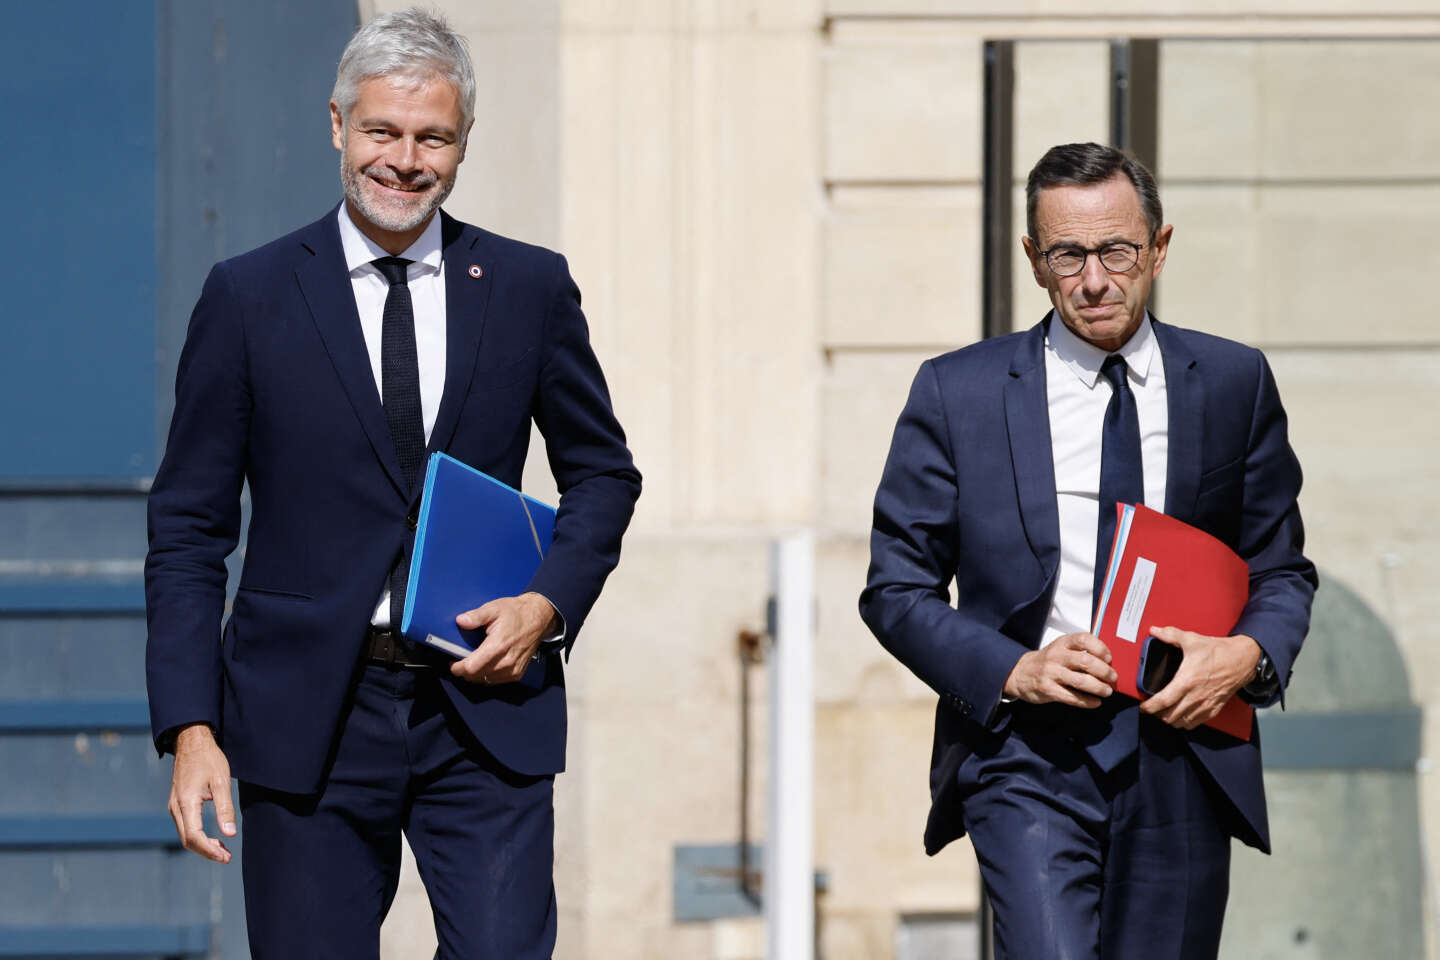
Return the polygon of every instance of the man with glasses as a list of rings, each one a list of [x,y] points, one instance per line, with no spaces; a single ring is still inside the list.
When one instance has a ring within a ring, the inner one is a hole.
[[[1012,958],[1215,958],[1228,888],[1230,836],[1269,852],[1258,737],[1244,742],[1202,726],[1234,694],[1262,707],[1279,700],[1308,627],[1316,574],[1302,553],[1303,531],[1296,501],[1301,478],[1273,377],[1259,350],[1158,322],[1145,307],[1152,284],[1164,267],[1171,238],[1152,175],[1130,156],[1092,143],[1051,148],[1028,175],[1025,252],[1054,309],[1027,332],[985,341],[923,363],[901,416],[875,502],[872,559],[860,612],[881,643],[939,694],[931,778],[933,802],[924,840],[930,854],[968,831],[994,908],[997,956]],[[1221,538],[1250,564],[1250,599],[1229,637],[1200,636],[1181,624],[1155,625],[1154,636],[1183,650],[1175,678],[1143,704],[1115,693],[1108,648],[1088,632],[1114,529],[1116,503],[1144,503]],[[948,603],[953,578],[959,602]]]

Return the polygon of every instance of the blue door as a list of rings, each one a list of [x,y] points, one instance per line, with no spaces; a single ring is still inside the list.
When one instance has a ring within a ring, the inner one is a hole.
[[[191,306],[211,263],[265,242],[323,214],[339,197],[326,105],[340,51],[357,24],[355,0],[152,2],[61,0],[6,8],[7,56],[0,60],[0,90],[8,120],[0,177],[9,189],[3,258],[0,472],[0,957],[246,957],[238,861],[222,868],[179,849],[166,807],[171,765],[151,747],[144,684],[145,493],[163,450],[175,365]]]

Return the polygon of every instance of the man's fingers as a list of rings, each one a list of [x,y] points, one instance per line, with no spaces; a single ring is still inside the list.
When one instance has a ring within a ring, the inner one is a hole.
[[[488,679],[488,675],[493,671],[496,661],[503,653],[502,645],[492,637],[488,636],[474,652],[451,666],[452,674],[473,680]]]
[[[177,749],[168,808],[181,842],[186,849],[220,863],[229,863],[232,855],[221,841],[205,834],[204,808],[205,802],[213,802],[221,832],[228,836],[235,836],[237,832],[228,763],[223,753],[206,732],[204,736],[188,735],[190,731],[205,728],[191,727],[177,739]]]
[[[233,837],[237,833],[233,803],[230,788],[230,783],[228,777],[222,780],[218,778],[212,785],[212,791],[216,816],[221,832],[227,836]]]
[[[1201,699],[1191,704],[1182,703],[1168,713],[1168,717],[1161,717],[1168,723],[1179,728],[1188,730],[1194,729],[1217,715],[1225,701],[1216,701],[1209,699]]]
[[[180,828],[182,843],[189,849],[191,840],[202,821],[203,800],[198,796],[190,796],[183,793],[177,800],[175,805],[178,811],[178,823]]]
[[[498,601],[491,601],[476,608],[465,612],[456,617],[456,623],[464,629],[478,629],[493,623],[500,613],[501,608]]]
[[[487,662],[487,658],[483,657],[478,649],[477,651],[454,663],[451,667],[452,674],[466,679],[478,680],[482,670],[482,664]]]
[[[1141,711],[1150,715],[1175,728],[1187,730],[1194,729],[1215,715],[1224,701],[1216,703],[1202,693],[1192,689],[1189,677],[1182,671],[1158,693],[1139,704]]]
[[[1107,645],[1096,637],[1088,633],[1082,635],[1084,642],[1084,648],[1089,652],[1108,665],[1112,660],[1112,653]]]
[[[1158,715],[1157,719],[1175,728],[1187,730],[1191,729],[1198,724],[1198,717],[1192,712],[1177,706]]]
[[[1048,696],[1051,701],[1086,709],[1093,709],[1098,707],[1101,701],[1098,697],[1092,696],[1061,683],[1052,683]]]
[[[1099,640],[1089,634],[1072,634],[1058,639],[1044,649],[1026,654],[1017,665],[1012,675],[1014,691],[1010,694],[1035,703],[1055,702],[1090,709],[1098,707],[1103,700],[1112,694],[1118,675],[1109,664],[1110,656],[1108,648]]]
[[[1141,702],[1140,710],[1145,713],[1157,716],[1172,708],[1180,699],[1182,692],[1173,678],[1169,683],[1158,692]]]
[[[203,803],[198,796],[181,801],[181,813],[184,832],[183,841],[186,848],[203,855],[209,855],[210,849],[203,828]]]
[[[1087,650],[1070,650],[1064,658],[1063,665],[1072,671],[1089,675],[1109,684],[1113,684],[1119,676],[1109,663]]]
[[[220,841],[205,834],[203,822],[203,801],[199,795],[181,802],[180,806],[184,829],[182,841],[185,848],[220,863],[228,863],[230,859],[229,851]]]
[[[1173,645],[1187,652],[1193,641],[1197,639],[1203,639],[1200,635],[1171,626],[1151,626],[1148,631],[1153,636],[1162,641]]]
[[[1088,673],[1072,671],[1060,681],[1060,685],[1079,694],[1102,698],[1110,696],[1113,691],[1112,687],[1108,684]]]
[[[1153,704],[1155,711],[1167,709],[1180,701],[1191,692],[1195,684],[1195,659],[1186,657],[1182,659],[1173,677],[1154,695],[1142,702],[1142,707]]]
[[[1063,635],[1051,644],[1058,649],[1083,650],[1093,655],[1108,664],[1113,657],[1107,645],[1092,634],[1085,633]]]
[[[463,628],[486,627],[486,635],[477,650],[451,667],[452,674],[474,682],[500,684],[518,681],[527,669],[530,655],[541,631],[556,617],[556,611],[546,599],[538,594],[525,594],[520,597],[499,598],[457,617],[457,623]]]
[[[180,806],[172,789],[170,801],[168,807],[168,811],[171,816],[176,829],[178,839],[184,844],[186,837],[186,833]]]
[[[516,682],[522,677],[529,663],[528,659],[520,659],[515,647],[511,646],[496,661],[485,674],[487,682],[495,684]]]

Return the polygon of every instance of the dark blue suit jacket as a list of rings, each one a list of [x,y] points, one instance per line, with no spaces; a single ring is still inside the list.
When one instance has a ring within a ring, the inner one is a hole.
[[[283,791],[307,793],[320,788],[373,608],[401,551],[413,549],[412,525],[423,483],[406,490],[367,353],[333,210],[316,223],[213,268],[193,313],[177,376],[176,403],[167,448],[150,493],[146,588],[149,634],[147,678],[155,737],[181,724],[202,720],[216,727],[236,778]],[[562,256],[455,221],[442,213],[447,335],[446,383],[429,444],[518,488],[533,422],[541,429],[561,497],[553,545],[529,587],[552,600],[567,624],[566,646],[573,643],[614,564],[641,485],[589,342],[579,295]],[[488,687],[444,677],[448,693],[474,734],[504,765],[524,774],[553,774],[564,767],[566,713],[561,662],[554,654],[531,666],[533,682]],[[243,483],[248,483],[252,511],[243,572],[221,643],[227,557],[239,540]]]
[[[1020,656],[1038,645],[1050,606],[1060,559],[1058,518],[1043,353],[1047,320],[1023,333],[981,342],[923,363],[899,420],[875,502],[871,565],[860,603],[862,617],[887,649],[939,694],[931,775],[933,803],[924,841],[930,854],[964,833],[963,809],[953,795],[956,770],[996,715],[1004,682]],[[1234,632],[1254,637],[1270,657],[1284,686],[1307,630],[1316,574],[1302,554],[1303,530],[1296,502],[1302,472],[1287,440],[1286,419],[1269,367],[1260,351],[1224,339],[1155,323],[1168,389],[1169,431],[1165,512],[1219,537],[1250,563],[1250,599]],[[1258,732],[1247,744],[1203,728],[1187,735],[1192,749],[1240,814],[1228,826],[1242,841],[1269,851]],[[948,588],[954,578],[959,600],[951,607]]]

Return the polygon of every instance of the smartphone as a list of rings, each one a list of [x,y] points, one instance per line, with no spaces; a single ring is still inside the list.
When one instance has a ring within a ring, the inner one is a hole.
[[[1137,679],[1137,686],[1140,692],[1148,696],[1157,693],[1173,678],[1178,669],[1183,658],[1183,651],[1178,647],[1159,640],[1153,636],[1147,636],[1142,647]]]

